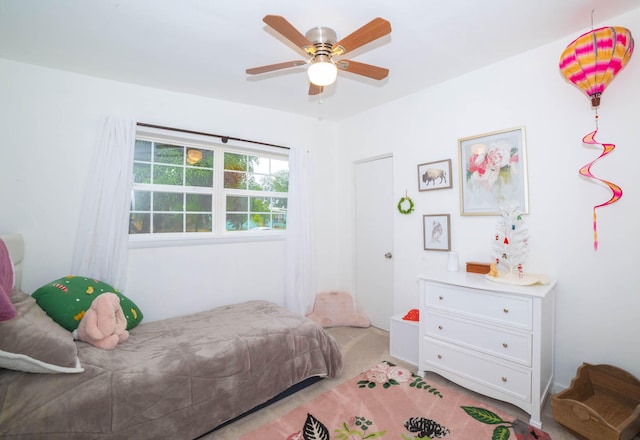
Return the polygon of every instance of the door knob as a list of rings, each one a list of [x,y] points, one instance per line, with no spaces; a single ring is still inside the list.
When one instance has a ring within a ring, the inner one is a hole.
[[[385,253],[384,257],[387,259],[391,259],[392,257],[392,253],[390,252],[386,252],[388,253]]]

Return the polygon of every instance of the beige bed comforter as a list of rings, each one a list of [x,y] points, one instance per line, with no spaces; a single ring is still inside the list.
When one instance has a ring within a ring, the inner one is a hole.
[[[86,372],[78,374],[33,374],[0,369],[0,438],[21,439],[192,439],[270,399],[294,384],[313,376],[338,377],[342,368],[341,354],[334,338],[312,321],[266,301],[252,301],[183,317],[141,324],[132,330],[129,340],[109,352],[77,341],[80,361]]]

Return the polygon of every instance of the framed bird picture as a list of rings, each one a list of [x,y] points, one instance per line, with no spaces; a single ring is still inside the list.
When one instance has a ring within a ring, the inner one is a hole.
[[[437,251],[451,251],[450,214],[435,214],[433,215],[423,215],[424,250]]]

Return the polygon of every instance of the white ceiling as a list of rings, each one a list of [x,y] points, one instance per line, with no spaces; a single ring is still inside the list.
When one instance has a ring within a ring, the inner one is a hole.
[[[338,120],[541,45],[563,38],[569,43],[592,25],[592,12],[595,25],[617,25],[606,20],[639,7],[639,0],[413,0],[323,0],[315,2],[296,0],[0,0],[0,57],[12,60],[152,87],[276,109],[325,119]],[[341,57],[389,68],[389,78],[377,81],[340,71],[336,84],[327,87],[322,95],[309,97],[305,66],[256,76],[245,75],[245,68],[303,59],[302,52],[262,22],[266,14],[282,15],[303,34],[310,28],[323,25],[335,29],[339,40],[379,15],[391,22],[391,34]]]

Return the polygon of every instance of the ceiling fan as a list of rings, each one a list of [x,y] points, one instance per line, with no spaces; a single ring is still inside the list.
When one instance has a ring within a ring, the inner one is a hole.
[[[324,87],[331,84],[335,81],[338,69],[378,80],[388,77],[389,69],[350,60],[334,60],[333,57],[341,56],[390,33],[391,29],[390,22],[380,17],[374,19],[339,41],[335,31],[327,27],[317,27],[310,30],[305,35],[301,33],[282,16],[274,15],[266,15],[263,20],[269,26],[300,48],[310,57],[306,60],[296,60],[246,69],[246,73],[251,75],[264,73],[309,64],[307,71],[310,80],[309,95],[316,95],[322,93]]]

